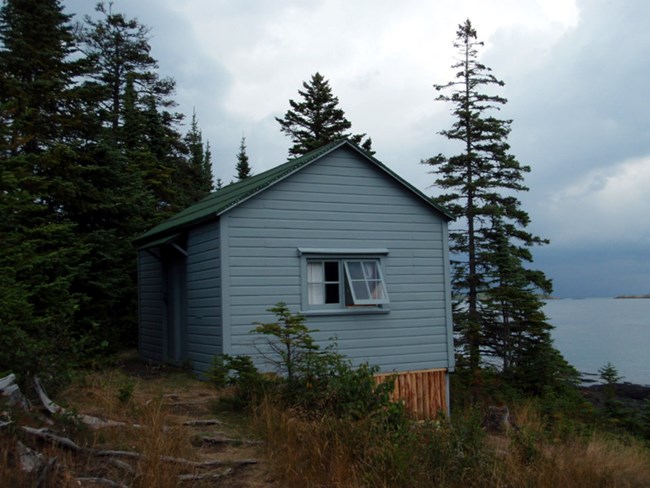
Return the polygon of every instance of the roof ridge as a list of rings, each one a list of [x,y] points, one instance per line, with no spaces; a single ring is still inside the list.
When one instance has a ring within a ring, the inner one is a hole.
[[[334,150],[344,145],[348,145],[424,200],[448,218],[454,219],[448,211],[435,203],[423,193],[398,175],[374,157],[347,138],[342,138],[313,150],[299,157],[292,159],[258,174],[230,184],[216,190],[198,202],[186,208],[139,236],[133,241],[137,245],[141,245],[205,221],[215,218],[253,196],[305,166]]]

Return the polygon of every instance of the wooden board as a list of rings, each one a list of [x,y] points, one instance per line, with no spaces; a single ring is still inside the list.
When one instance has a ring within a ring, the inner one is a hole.
[[[376,375],[375,378],[378,383],[382,383],[390,379],[394,379],[395,385],[392,395],[394,401],[402,400],[410,416],[417,420],[432,420],[441,413],[447,414],[446,381],[446,369],[432,369],[434,370],[413,371]]]

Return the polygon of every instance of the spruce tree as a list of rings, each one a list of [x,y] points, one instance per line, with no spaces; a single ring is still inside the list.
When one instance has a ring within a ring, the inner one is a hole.
[[[246,150],[246,141],[245,136],[242,136],[240,143],[239,151],[237,155],[237,161],[236,165],[237,175],[238,180],[241,181],[251,176],[252,176],[251,168],[249,163],[249,159]]]
[[[150,29],[135,19],[127,19],[124,14],[112,12],[112,1],[107,8],[104,2],[98,2],[95,10],[101,15],[98,20],[86,15],[80,31],[81,47],[89,61],[94,64],[90,77],[96,81],[101,91],[102,101],[100,115],[116,133],[120,127],[126,87],[128,79],[132,84],[132,89],[139,93],[143,91],[151,92],[159,81],[157,73],[157,62],[150,54],[149,35]]]
[[[283,118],[276,117],[276,121],[280,124],[282,132],[291,137],[293,145],[289,150],[289,156],[300,156],[310,151],[341,138],[347,137],[373,155],[371,138],[363,140],[366,134],[353,135],[347,132],[351,128],[351,124],[347,119],[343,110],[338,106],[339,102],[338,97],[334,96],[328,81],[318,72],[311,76],[310,82],[303,82],[303,90],[299,90],[302,101],[289,100],[290,108],[285,114]]]
[[[3,127],[0,140],[0,235],[3,241],[0,262],[0,370],[13,370],[22,373],[41,371],[56,372],[75,359],[70,354],[79,331],[73,330],[78,308],[85,296],[74,288],[81,274],[80,265],[87,254],[87,247],[75,238],[76,226],[70,215],[70,201],[77,195],[74,183],[79,174],[78,135],[85,123],[78,109],[76,83],[81,64],[70,60],[75,48],[69,16],[65,14],[59,0],[6,0],[0,9],[0,118]]]
[[[183,116],[172,111],[175,106],[173,98],[175,83],[171,78],[163,78],[159,75],[157,62],[151,55],[149,40],[150,29],[135,19],[130,19],[101,2],[96,7],[100,19],[85,16],[85,25],[81,30],[82,49],[94,66],[90,75],[102,95],[99,115],[108,130],[105,137],[110,139],[121,149],[131,171],[139,174],[146,190],[152,194],[154,204],[148,225],[152,225],[205,196],[211,190],[211,168],[204,158],[195,159],[197,152],[196,139],[201,137],[195,119],[189,135],[184,138],[178,128]]]
[[[206,196],[213,190],[213,183],[211,155],[209,143],[203,144],[202,132],[199,128],[196,113],[194,110],[192,117],[190,128],[186,135],[184,140],[189,153],[188,163],[189,167],[191,188],[188,191],[193,194],[189,197],[194,201],[197,201]]]
[[[455,305],[454,322],[460,338],[461,365],[465,364],[473,372],[479,371],[482,355],[496,356],[507,374],[514,375],[518,367],[534,362],[540,364],[544,359],[562,357],[553,350],[550,334],[551,327],[542,311],[538,293],[551,293],[551,282],[539,271],[530,270],[527,265],[532,261],[531,247],[548,242],[526,231],[530,219],[514,195],[529,189],[523,184],[524,174],[530,171],[530,167],[521,165],[509,151],[508,137],[512,121],[495,118],[492,113],[507,102],[506,98],[486,92],[491,88],[505,85],[493,75],[490,69],[478,61],[478,48],[483,45],[470,21],[459,26],[454,47],[458,50],[459,61],[451,67],[457,72],[455,80],[434,87],[440,94],[436,100],[451,103],[455,120],[450,128],[439,132],[444,136],[463,145],[460,154],[448,157],[441,154],[422,162],[432,166],[437,178],[434,183],[444,192],[434,200],[446,207],[458,217],[459,225],[450,231],[450,246],[453,256],[453,279],[454,295],[462,299]],[[563,359],[553,363],[556,368],[567,366]],[[548,376],[539,382],[550,381]]]

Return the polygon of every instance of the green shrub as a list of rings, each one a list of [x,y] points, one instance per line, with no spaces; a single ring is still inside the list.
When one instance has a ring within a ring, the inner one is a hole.
[[[241,356],[219,355],[213,357],[212,363],[206,375],[211,382],[219,389],[231,386],[234,388],[234,395],[232,399],[233,406],[237,408],[244,408],[252,406],[255,402],[260,400],[273,389],[275,382],[273,378],[260,372],[255,366],[252,360],[249,356]]]
[[[388,424],[397,425],[407,417],[403,405],[389,400],[394,382],[388,381],[378,385],[374,377],[379,368],[364,363],[355,368],[348,359],[337,352],[335,343],[322,350],[312,337],[313,331],[306,326],[304,316],[291,313],[286,304],[281,302],[268,310],[276,315],[276,321],[268,323],[258,323],[253,332],[264,336],[266,347],[262,355],[269,363],[275,366],[279,376],[274,377],[260,373],[250,357],[222,355],[215,357],[208,373],[209,379],[219,388],[234,386],[236,400],[242,405],[262,400],[265,395],[271,395],[287,407],[296,408],[308,415],[332,415],[339,418],[361,419],[372,415]]]

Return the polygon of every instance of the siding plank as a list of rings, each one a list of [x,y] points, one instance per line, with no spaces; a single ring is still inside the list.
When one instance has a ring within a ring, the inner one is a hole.
[[[443,255],[446,222],[418,197],[411,194],[373,165],[347,150],[340,150],[327,156],[229,211],[228,224],[229,274],[231,353],[258,356],[252,344],[256,337],[250,334],[254,322],[268,322],[275,319],[266,309],[283,300],[294,312],[301,309],[300,257],[297,248],[387,248],[389,253],[384,260],[384,275],[390,300],[389,313],[382,315],[307,316],[309,328],[321,330],[314,335],[322,346],[335,336],[340,350],[356,364],[366,361],[379,365],[382,371],[437,368],[447,366],[449,325],[444,311],[447,307]]]

